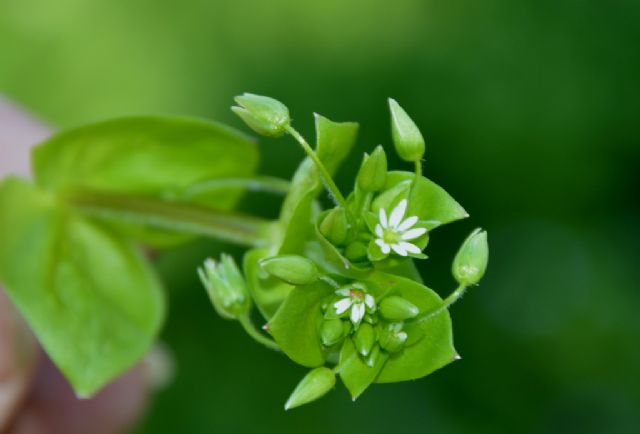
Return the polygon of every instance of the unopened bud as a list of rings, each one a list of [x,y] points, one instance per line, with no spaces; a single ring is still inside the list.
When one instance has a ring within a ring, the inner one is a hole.
[[[365,362],[367,366],[372,367],[376,364],[380,355],[380,346],[376,344],[377,345],[374,345],[370,352],[369,356],[367,357]]]
[[[488,248],[487,235],[486,231],[483,231],[478,228],[469,235],[460,248],[453,262],[452,272],[457,282],[463,285],[473,285],[479,282],[483,276],[487,267],[489,251]]]
[[[322,343],[326,346],[330,346],[334,345],[340,341],[345,335],[345,328],[342,320],[338,319],[325,319],[322,323],[320,329],[320,335]]]
[[[379,341],[382,348],[391,353],[397,352],[403,349],[408,338],[407,332],[401,330],[401,324],[399,328],[396,324],[391,324],[383,329],[380,334],[380,338]]]
[[[366,323],[362,323],[355,334],[354,339],[354,344],[357,350],[363,357],[367,357],[371,351],[373,347],[376,342],[376,334],[374,328],[370,324]]]
[[[285,411],[311,402],[321,397],[331,390],[335,384],[335,375],[333,371],[326,367],[319,367],[310,371],[300,382],[290,396],[285,405]]]
[[[425,141],[420,131],[413,121],[397,102],[389,97],[389,105],[391,113],[392,138],[398,155],[404,160],[410,162],[416,162],[421,160],[425,151]]]
[[[336,207],[329,211],[320,224],[320,231],[333,245],[341,245],[347,240],[349,225],[345,209],[341,207]]]
[[[393,321],[400,321],[416,317],[419,313],[419,308],[407,300],[399,296],[389,296],[382,300],[380,304],[380,313],[385,319]]]
[[[251,128],[256,132],[262,135],[274,137],[280,136],[285,133],[285,128],[290,122],[290,118],[288,108],[283,104],[277,100],[269,97],[246,93],[242,95],[235,97],[235,101],[240,106],[234,106],[230,109],[236,114]]]
[[[368,246],[362,242],[357,241],[348,245],[345,250],[345,257],[351,261],[356,262],[362,261],[367,258]]]
[[[263,269],[273,276],[293,285],[307,285],[315,282],[319,276],[317,267],[314,262],[301,256],[295,255],[282,255],[268,258],[261,260],[260,264]]]
[[[199,276],[208,293],[214,307],[221,317],[229,319],[236,319],[246,313],[250,307],[250,299],[246,283],[233,258],[229,255],[223,254],[221,257],[221,261],[217,262],[210,258],[205,261],[204,266],[198,269]]]
[[[357,176],[356,181],[359,188],[366,192],[374,192],[382,190],[385,186],[387,173],[387,159],[383,147],[378,145],[370,156],[365,155],[364,159]]]

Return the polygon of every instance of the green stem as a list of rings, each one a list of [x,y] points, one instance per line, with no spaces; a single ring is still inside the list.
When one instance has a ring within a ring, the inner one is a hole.
[[[412,193],[419,180],[422,175],[422,164],[420,160],[419,160],[417,161],[416,161],[414,166],[415,172],[415,176],[411,186],[411,191]]]
[[[120,222],[154,227],[178,232],[195,234],[247,246],[260,246],[266,243],[266,233],[270,222],[262,219],[242,214],[205,208],[199,206],[145,197],[139,197],[120,194],[102,193],[86,191],[78,191],[66,195],[65,199],[73,206],[89,216]]]
[[[418,322],[422,322],[427,320],[439,314],[450,307],[454,303],[461,298],[467,288],[467,286],[463,284],[460,284],[443,302],[439,307],[433,310],[421,313],[414,321]]]
[[[290,186],[290,182],[286,180],[274,177],[264,176],[258,176],[249,178],[218,178],[201,181],[191,185],[187,188],[175,195],[177,198],[188,199],[200,195],[221,190],[238,189],[243,189],[255,192],[262,192],[280,195],[285,195],[289,192]]]
[[[313,161],[318,169],[327,188],[337,203],[348,211],[346,201],[344,197],[333,180],[330,174],[322,162],[301,134],[296,131],[291,125],[287,125],[286,131],[294,137],[299,143],[305,152]]]
[[[280,351],[279,345],[273,340],[269,338],[257,329],[247,314],[238,319],[240,323],[246,332],[255,340],[260,343],[264,345],[271,350]]]

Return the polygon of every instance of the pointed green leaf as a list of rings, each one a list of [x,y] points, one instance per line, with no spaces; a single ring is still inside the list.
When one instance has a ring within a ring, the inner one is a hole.
[[[0,278],[9,296],[24,316],[48,354],[72,384],[77,394],[84,397],[89,396],[137,362],[150,347],[162,322],[164,310],[164,301],[159,284],[151,268],[137,250],[105,229],[73,214],[49,194],[38,190],[29,183],[10,177],[0,185]]]
[[[408,199],[407,216],[418,216],[421,221],[438,222],[431,225],[434,227],[448,223],[468,217],[467,211],[441,187],[424,177],[420,178],[416,185],[411,188],[415,174],[411,172],[396,171],[389,172],[385,189],[372,204],[372,210],[376,213],[381,206],[389,211],[403,199]]]
[[[439,314],[423,322],[406,322],[406,330],[412,343],[399,353],[390,357],[376,382],[383,383],[403,381],[421,378],[453,361],[456,354],[453,344],[451,321],[448,311],[444,310]],[[409,279],[380,272],[373,273],[366,283],[368,287],[375,288],[381,294],[399,295],[412,303],[422,312],[429,311],[441,306],[442,300],[435,292],[423,285]],[[416,334],[419,338],[414,344]],[[420,330],[412,330],[415,326]]]
[[[322,320],[321,308],[323,300],[332,293],[332,288],[324,282],[318,282],[311,285],[296,287],[292,290],[268,324],[268,330],[285,353],[295,362],[308,367],[315,367],[324,364],[325,358],[319,333]]]

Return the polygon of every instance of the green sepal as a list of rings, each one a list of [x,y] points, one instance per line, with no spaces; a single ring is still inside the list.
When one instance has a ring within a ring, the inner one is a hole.
[[[273,276],[287,283],[294,285],[307,285],[313,283],[318,280],[319,276],[318,269],[314,262],[300,255],[280,255],[270,257],[260,260],[260,264],[264,270]]]
[[[261,313],[266,320],[271,319],[279,307],[286,298],[294,286],[272,276],[265,272],[259,264],[260,261],[270,256],[269,249],[250,249],[245,255],[243,259],[243,268],[249,291],[253,300]]]
[[[473,285],[478,283],[484,275],[487,266],[489,253],[487,239],[487,233],[478,228],[472,232],[464,242],[457,253],[452,265],[452,273],[458,283],[465,285]]]
[[[266,136],[275,137],[282,136],[285,132],[285,128],[290,122],[290,117],[288,108],[281,102],[273,98],[249,93],[234,97],[236,102],[240,106],[234,106],[230,109],[237,115],[252,129],[259,134]]]
[[[364,357],[368,356],[371,350],[376,342],[376,333],[373,327],[369,323],[364,322],[360,326],[355,334],[353,338],[353,342],[359,354]]]
[[[300,382],[296,387],[285,404],[285,410],[289,410],[311,402],[320,398],[330,391],[335,386],[335,373],[330,369],[326,367],[319,367],[310,371]]]
[[[385,152],[382,146],[377,146],[370,156],[365,154],[362,164],[356,177],[356,184],[363,192],[374,192],[380,190],[385,187],[387,171],[387,161]]]
[[[384,318],[390,321],[401,321],[416,317],[419,313],[419,309],[413,303],[402,297],[393,295],[383,299],[379,305],[379,312]]]
[[[351,339],[346,339],[343,345],[340,353],[339,368],[339,374],[342,381],[348,390],[351,396],[354,401],[374,382],[384,366],[387,359],[386,354],[380,354],[371,359],[373,363],[370,367],[364,359],[359,355],[354,344]]]
[[[389,98],[389,106],[391,114],[391,120],[392,138],[398,155],[404,160],[410,162],[418,162],[423,158],[425,150],[425,141],[419,129],[403,108],[393,99]]]

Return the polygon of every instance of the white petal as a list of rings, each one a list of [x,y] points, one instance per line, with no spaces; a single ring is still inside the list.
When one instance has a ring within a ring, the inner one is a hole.
[[[381,225],[379,224],[377,224],[375,228],[375,233],[377,236],[382,238],[383,236],[383,229]]]
[[[403,256],[407,256],[407,251],[399,244],[392,244],[391,247],[398,255]]]
[[[406,242],[400,241],[402,242],[398,243],[401,248],[410,253],[417,254],[421,253],[421,252],[420,248],[413,244]]]
[[[352,322],[355,324],[359,323],[362,319],[364,315],[365,311],[365,305],[362,303],[356,303],[358,304],[354,304],[351,310],[351,315],[350,317]]]
[[[348,298],[345,298],[338,301],[334,304],[334,308],[336,309],[336,314],[340,315],[341,314],[345,312],[352,304],[352,300]]]
[[[424,228],[414,228],[405,232],[401,235],[401,239],[404,240],[411,240],[419,237],[426,233],[428,231]]]
[[[336,294],[341,295],[346,297],[350,296],[351,292],[348,288],[343,288],[336,291],[335,292]]]
[[[418,216],[412,216],[407,218],[402,222],[401,222],[397,229],[400,231],[405,231],[412,227],[418,220]]]
[[[365,297],[364,302],[367,307],[372,310],[375,308],[375,299],[369,294],[365,294]]]
[[[382,253],[384,254],[388,254],[390,251],[390,246],[381,239],[376,239],[375,242],[381,249]]]
[[[407,200],[403,199],[392,211],[389,219],[389,227],[395,228],[399,225],[403,218],[407,207]]]
[[[381,225],[383,228],[387,228],[388,226],[388,224],[386,212],[383,208],[380,208],[379,211],[379,221]]]

